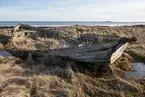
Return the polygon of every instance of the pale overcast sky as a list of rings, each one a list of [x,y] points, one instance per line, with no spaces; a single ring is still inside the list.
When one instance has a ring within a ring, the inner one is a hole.
[[[145,20],[145,0],[0,0],[0,21],[16,21],[14,20],[21,21],[19,20],[24,21],[120,21],[133,22],[140,21],[144,22]]]

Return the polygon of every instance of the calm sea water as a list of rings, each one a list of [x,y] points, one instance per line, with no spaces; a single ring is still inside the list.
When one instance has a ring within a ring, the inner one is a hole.
[[[97,25],[102,26],[123,26],[128,25],[126,26],[133,25],[145,25],[145,22],[86,22],[72,21],[0,21],[0,26],[14,26],[18,24],[19,23],[24,24],[28,24],[34,26],[64,26],[79,25],[94,26],[99,26]]]

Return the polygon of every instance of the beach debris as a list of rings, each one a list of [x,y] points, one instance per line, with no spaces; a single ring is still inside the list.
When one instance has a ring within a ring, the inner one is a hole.
[[[83,62],[90,63],[114,63],[122,54],[127,47],[130,41],[131,40],[121,42],[117,42],[120,40],[116,41],[113,41],[108,43],[96,44],[95,44],[88,46],[87,45],[83,46],[70,47],[66,48],[61,48],[49,50],[22,50],[18,49],[12,50],[7,50],[10,52],[15,56],[22,58],[24,58],[28,57],[29,52],[32,52],[32,56],[35,57],[42,57],[46,56],[51,57],[49,56],[56,57],[60,57],[65,59],[66,58],[71,60]]]
[[[19,24],[13,28],[11,32],[11,35],[14,37],[28,37],[34,39],[34,40],[38,38],[36,37],[49,38],[55,38],[60,39],[64,37],[65,35],[64,34],[66,33],[62,33],[58,31],[50,29],[47,29],[39,27],[35,27],[25,24]]]
[[[68,59],[70,60],[88,63],[114,63],[122,54],[127,47],[129,43],[137,41],[135,37],[130,38],[117,36],[108,35],[90,34],[83,34],[78,37],[77,37],[73,40],[79,43],[76,46],[72,47],[71,46],[64,48],[59,48],[42,50],[38,49],[29,49],[29,50],[17,48],[16,46],[14,50],[9,49],[8,52],[12,53],[13,56],[19,57],[23,59],[24,58],[26,59],[29,55],[30,51],[33,58],[34,57],[47,57],[45,56],[52,57],[58,57],[63,59],[64,60]],[[54,31],[42,28],[36,27],[31,26],[23,24],[19,24],[13,28],[12,33],[13,37],[22,37],[26,38],[28,37],[34,40],[41,36],[46,37],[56,38],[57,37],[58,39],[62,37],[58,36],[62,33],[58,31]],[[89,45],[84,45],[87,43]],[[63,39],[66,41],[68,40]],[[35,39],[34,38],[35,36]]]

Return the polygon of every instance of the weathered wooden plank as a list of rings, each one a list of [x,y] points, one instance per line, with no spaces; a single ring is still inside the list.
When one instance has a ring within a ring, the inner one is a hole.
[[[21,56],[26,55],[27,57],[30,52],[32,53],[32,56],[37,57],[48,57],[46,56],[51,57],[49,56],[56,57],[62,57],[71,59],[75,61],[79,61],[91,63],[104,62],[110,63],[110,62],[112,63],[120,57],[127,46],[128,43],[124,44],[118,44],[115,42],[111,43],[113,44],[108,43],[110,44],[95,44],[91,46],[86,46],[70,48],[59,49],[44,51],[17,51],[19,50],[15,51],[8,51],[10,52],[14,55],[17,56]]]
[[[124,51],[127,47],[129,43],[127,42],[128,43],[118,45],[117,47],[118,49],[114,52],[112,54],[110,61],[110,63],[114,63],[123,53]]]

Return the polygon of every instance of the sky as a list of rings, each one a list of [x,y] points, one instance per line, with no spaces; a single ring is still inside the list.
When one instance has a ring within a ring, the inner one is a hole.
[[[145,0],[0,0],[0,21],[111,21],[130,22],[145,22]]]

